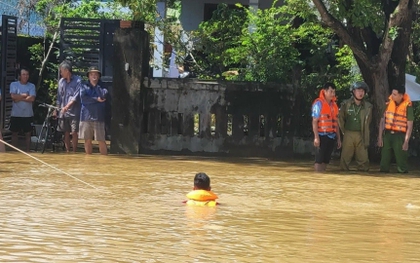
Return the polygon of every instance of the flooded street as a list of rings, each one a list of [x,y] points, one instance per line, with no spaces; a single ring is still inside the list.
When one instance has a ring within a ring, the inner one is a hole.
[[[418,232],[420,217],[420,171],[413,171],[409,175],[379,174],[374,166],[370,174],[339,174],[337,166],[331,166],[328,174],[313,174],[311,161],[284,162],[261,159],[248,159],[162,156],[86,156],[82,153],[74,154],[34,154],[34,156],[93,186],[88,185],[15,151],[0,155],[0,262],[293,262],[418,262],[420,256]],[[219,195],[220,206],[216,208],[188,207],[182,204],[186,193],[192,190],[193,178],[196,172],[206,172],[212,180],[212,190]]]

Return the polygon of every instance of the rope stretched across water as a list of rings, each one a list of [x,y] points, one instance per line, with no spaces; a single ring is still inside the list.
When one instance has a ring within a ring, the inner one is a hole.
[[[68,176],[93,188],[98,190],[98,188],[76,177],[66,172],[51,165],[29,154],[10,144],[1,139],[0,138],[0,142],[16,150],[21,153],[22,153],[31,158],[53,169]]]

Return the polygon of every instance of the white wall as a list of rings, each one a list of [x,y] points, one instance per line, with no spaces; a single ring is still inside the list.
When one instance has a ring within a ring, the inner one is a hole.
[[[182,24],[184,30],[188,31],[195,30],[198,28],[199,23],[203,21],[204,13],[204,3],[215,4],[224,3],[229,4],[233,4],[240,3],[244,5],[249,5],[249,0],[224,0],[226,1],[220,0],[182,0],[182,4],[180,20]],[[259,8],[266,8],[271,6],[274,0],[259,0]],[[278,1],[281,2],[283,1]]]

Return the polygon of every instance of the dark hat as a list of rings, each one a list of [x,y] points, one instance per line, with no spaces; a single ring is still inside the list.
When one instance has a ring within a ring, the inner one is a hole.
[[[369,88],[367,84],[365,82],[361,81],[356,81],[358,82],[354,82],[350,88],[350,91],[352,91],[356,89],[363,89],[366,93],[369,92]]]
[[[89,77],[89,73],[94,72],[98,72],[101,78],[101,73],[97,66],[92,66],[90,67],[89,68],[87,74],[88,78]]]

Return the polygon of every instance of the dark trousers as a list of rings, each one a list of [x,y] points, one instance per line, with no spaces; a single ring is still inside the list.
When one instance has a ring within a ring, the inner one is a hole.
[[[400,173],[408,173],[408,151],[401,150],[405,139],[405,133],[399,132],[391,133],[391,131],[386,130],[383,137],[383,146],[381,152],[380,172],[390,172],[390,167],[392,155],[392,152],[394,152],[397,165],[397,171]]]

